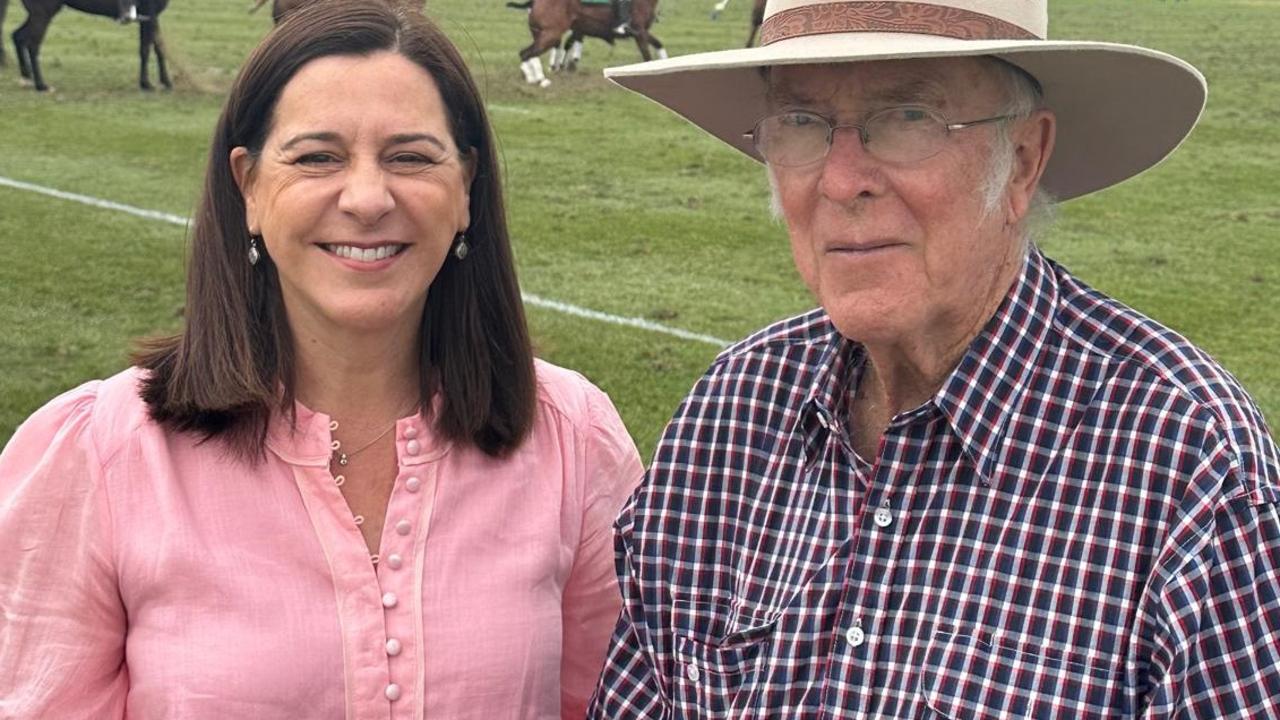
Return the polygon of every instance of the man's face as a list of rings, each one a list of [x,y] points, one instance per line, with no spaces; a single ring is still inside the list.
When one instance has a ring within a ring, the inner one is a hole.
[[[951,132],[938,155],[913,163],[893,164],[868,154],[856,129],[836,130],[826,158],[801,167],[770,167],[781,210],[789,229],[793,254],[799,273],[842,334],[864,343],[894,346],[928,344],[947,337],[972,338],[995,309],[1021,266],[1021,246],[1004,199],[989,211],[983,196],[997,133],[996,123]],[[908,105],[928,107],[954,123],[1002,115],[1008,101],[995,73],[983,61],[968,58],[913,60],[775,67],[769,77],[773,111],[810,110],[837,124],[861,123],[869,114],[888,107]]]

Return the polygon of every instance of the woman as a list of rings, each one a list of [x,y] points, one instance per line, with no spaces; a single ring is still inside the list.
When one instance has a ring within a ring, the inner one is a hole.
[[[493,143],[480,98],[454,46],[423,17],[369,4],[320,3],[291,16],[252,54],[230,94],[215,134],[189,265],[187,326],[180,336],[147,344],[132,370],[59,396],[18,429],[0,462],[0,718],[581,718],[620,604],[612,570],[611,520],[642,472],[638,456],[609,400],[580,376],[532,359],[506,232]]]

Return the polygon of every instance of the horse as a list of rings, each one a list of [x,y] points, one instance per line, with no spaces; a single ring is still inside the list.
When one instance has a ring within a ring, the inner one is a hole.
[[[758,32],[763,22],[765,6],[766,0],[755,0],[753,8],[751,21],[752,23],[749,35],[746,42],[745,47],[748,48],[752,47]]]
[[[519,53],[521,61],[520,68],[527,83],[546,87],[551,83],[544,75],[540,56],[552,48],[559,50],[560,40],[568,30],[578,33],[580,37],[596,37],[611,42],[617,38],[614,29],[620,21],[615,15],[611,3],[585,3],[580,0],[527,0],[523,2],[507,2],[508,7],[528,10],[528,24],[534,41]],[[649,48],[653,47],[661,57],[667,56],[664,46],[652,36],[649,30],[656,18],[657,0],[634,0],[631,11],[631,31],[627,34],[634,38],[643,60],[648,61],[652,59]]]
[[[561,47],[557,46],[551,48],[551,59],[550,64],[553,71],[566,70],[570,72],[576,71],[577,65],[581,59],[584,40],[588,35],[578,23],[571,27],[570,35]],[[668,57],[665,47],[657,37],[650,33],[649,38],[658,59],[664,59]],[[612,33],[604,37],[594,36],[613,46],[618,36]]]
[[[12,37],[22,79],[32,83],[38,92],[50,90],[43,78],[39,63],[39,53],[45,34],[52,19],[64,6],[90,14],[116,19],[122,17],[122,11],[126,6],[118,0],[23,0],[28,16],[25,22],[14,31]],[[169,0],[137,0],[135,4],[139,29],[139,54],[140,58],[139,87],[146,92],[155,89],[149,80],[148,63],[153,48],[156,56],[159,79],[165,89],[172,89],[173,85],[167,71],[164,47],[158,17],[167,6]]]
[[[278,25],[285,16],[297,8],[313,0],[272,0],[272,12],[273,24]],[[388,0],[391,4],[414,9],[425,6],[425,0]],[[248,12],[253,13],[266,4],[267,0],[255,0],[254,5],[249,8]]]

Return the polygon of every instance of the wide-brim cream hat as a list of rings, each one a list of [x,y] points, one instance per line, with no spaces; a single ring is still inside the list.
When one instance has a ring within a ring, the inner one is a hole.
[[[938,57],[995,56],[1031,74],[1043,88],[1044,102],[1057,116],[1057,143],[1040,185],[1062,201],[1116,184],[1159,163],[1185,139],[1204,109],[1207,90],[1204,78],[1193,66],[1171,55],[1138,46],[1103,42],[1047,40],[1047,0],[919,0],[908,2],[862,0],[768,0],[758,47],[702,53],[606,69],[607,78],[664,106],[747,155],[760,160],[746,134],[767,112],[765,79],[759,69],[766,66]]]

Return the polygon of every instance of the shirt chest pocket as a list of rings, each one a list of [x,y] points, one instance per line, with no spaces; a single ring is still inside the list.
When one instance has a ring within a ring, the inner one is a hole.
[[[1124,676],[1120,659],[1086,660],[1083,656],[1050,652],[1042,644],[992,636],[988,633],[966,634],[939,630],[929,644],[921,672],[920,693],[933,714],[928,717],[955,720],[1037,719],[1114,720],[1132,716],[1132,709],[1126,711],[1121,690]]]
[[[672,624],[675,662],[672,674],[672,694],[677,718],[714,720],[746,717],[758,692],[761,668],[768,654],[776,618],[766,619],[749,608],[736,608],[723,601],[677,600],[673,605]]]

